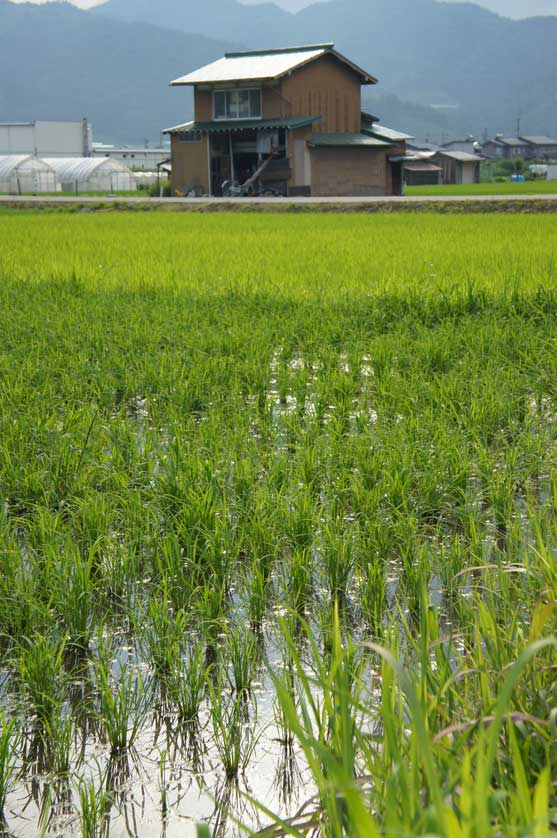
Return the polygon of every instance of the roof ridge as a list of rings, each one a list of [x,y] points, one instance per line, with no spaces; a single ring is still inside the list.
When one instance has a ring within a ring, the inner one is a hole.
[[[224,58],[241,57],[274,54],[284,54],[309,51],[322,50],[329,50],[334,48],[334,42],[326,42],[328,43],[313,44],[298,46],[292,46],[280,48],[275,48],[254,50],[232,51],[228,51],[224,53]]]

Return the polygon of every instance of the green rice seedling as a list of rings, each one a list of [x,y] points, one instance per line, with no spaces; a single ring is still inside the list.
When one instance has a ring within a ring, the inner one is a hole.
[[[312,596],[312,579],[313,559],[310,549],[295,549],[290,558],[283,564],[284,584],[286,602],[294,613],[301,615],[305,613]]]
[[[17,766],[17,759],[18,731],[16,725],[16,719],[12,719],[8,720],[3,710],[0,710],[0,831],[5,824],[5,808],[7,797],[13,788],[16,776]]]
[[[170,681],[170,697],[177,709],[179,719],[181,723],[191,726],[197,726],[200,710],[205,697],[208,674],[203,643],[199,641],[187,645],[186,650],[177,669],[173,671]]]
[[[327,587],[331,600],[338,603],[343,608],[346,603],[351,583],[355,559],[354,552],[353,535],[350,529],[341,521],[334,520],[323,528],[321,551]]]
[[[146,655],[163,689],[168,683],[179,664],[181,651],[181,647],[186,625],[186,616],[184,611],[172,612],[169,607],[169,600],[164,589],[156,592],[149,602],[146,623],[141,630],[142,642]]]
[[[32,732],[26,756],[26,762],[29,769],[43,773],[47,772],[55,778],[55,783],[60,791],[60,800],[64,798],[63,792],[71,775],[75,741],[74,734],[74,722],[72,716],[64,711],[61,705],[56,710],[52,717],[40,724],[36,723]]]
[[[197,588],[195,592],[195,604],[197,615],[203,634],[214,643],[218,635],[222,630],[224,625],[227,606],[227,599],[222,580],[213,575],[206,584]]]
[[[35,634],[30,640],[22,638],[17,653],[16,663],[18,676],[22,691],[29,705],[32,715],[40,730],[48,731],[52,727],[53,721],[60,711],[66,692],[66,679],[63,662],[67,639],[51,635]]]
[[[381,636],[383,619],[386,602],[386,572],[385,565],[379,558],[372,561],[358,561],[355,573],[357,582],[359,603],[362,614],[372,634],[376,637]]]
[[[293,550],[309,550],[313,544],[315,524],[320,514],[309,487],[305,487],[292,498],[285,498],[285,504],[282,510],[283,524],[286,537]]]
[[[94,617],[93,610],[94,606],[93,575],[94,552],[90,550],[87,558],[83,559],[77,550],[67,552],[56,569],[53,580],[54,588],[53,603],[59,614],[67,634],[67,646],[82,652],[87,650],[94,630]]]
[[[332,653],[324,658],[313,641],[311,631],[306,623],[305,630],[311,651],[311,663],[314,673],[309,674],[298,655],[293,641],[284,622],[282,628],[295,669],[298,685],[298,702],[294,702],[291,690],[277,677],[273,678],[279,702],[289,727],[302,748],[317,788],[321,811],[317,817],[313,814],[307,824],[316,830],[322,825],[324,835],[341,835],[348,824],[341,786],[337,784],[342,775],[344,783],[354,783],[356,719],[354,714],[360,700],[352,690],[358,687],[353,666],[353,647],[349,645],[343,649],[337,610],[335,608]],[[377,834],[370,814],[364,818],[373,828],[372,834]]]
[[[249,617],[250,627],[254,633],[261,633],[269,599],[271,595],[270,587],[268,583],[268,577],[260,566],[260,562],[256,558],[253,562],[250,569],[244,576],[244,588],[243,595],[245,599],[247,612]]]
[[[112,757],[116,758],[127,754],[133,747],[149,712],[150,691],[139,673],[128,664],[121,666],[118,675],[113,672],[110,647],[101,642],[98,658],[94,661],[99,702],[99,721],[104,735],[110,746]]]
[[[1,559],[3,572],[0,576],[0,643],[20,639],[31,635],[34,627],[41,617],[40,607],[37,597],[36,583],[31,568],[27,567],[20,550],[7,534],[2,547]]]
[[[234,695],[230,697],[224,689],[222,678],[220,674],[215,683],[208,682],[210,702],[211,721],[213,733],[213,743],[221,764],[226,782],[236,782],[245,771],[254,753],[258,738],[255,732],[256,724],[254,719],[246,720],[246,705],[242,695]]]
[[[172,532],[162,538],[154,549],[152,573],[154,580],[164,585],[165,582],[172,582],[168,586],[167,592],[174,610],[178,611],[189,608],[195,587],[194,580],[190,578],[187,572],[183,549],[176,533]]]
[[[259,663],[260,653],[260,647],[255,636],[251,630],[239,628],[235,626],[229,630],[224,646],[224,659],[227,663],[227,678],[231,688],[240,697],[247,698],[251,692],[252,683],[256,675]]]
[[[112,798],[102,782],[99,786],[92,780],[81,780],[77,788],[78,792],[81,830],[81,838],[107,838],[109,831],[109,814],[112,803]]]

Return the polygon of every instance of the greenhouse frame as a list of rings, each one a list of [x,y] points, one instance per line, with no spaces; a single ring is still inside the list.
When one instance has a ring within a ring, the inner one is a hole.
[[[46,158],[45,162],[55,170],[63,192],[102,192],[135,191],[137,187],[134,175],[127,167],[118,161],[110,158]]]
[[[45,161],[30,155],[5,155],[0,157],[0,194],[16,194],[55,192],[61,190],[55,170]]]

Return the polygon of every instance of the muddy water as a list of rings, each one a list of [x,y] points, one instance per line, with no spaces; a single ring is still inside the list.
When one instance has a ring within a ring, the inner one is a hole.
[[[274,720],[274,693],[270,679],[265,678],[254,686],[253,696],[246,701],[243,735],[246,741],[258,740],[247,768],[234,782],[226,782],[215,745],[208,709],[203,710],[198,734],[194,740],[180,735],[172,719],[149,717],[133,751],[127,757],[110,760],[109,746],[103,745],[98,736],[88,735],[82,754],[74,751],[72,758],[72,775],[92,781],[97,789],[102,781],[112,789],[112,804],[106,808],[107,826],[106,838],[161,838],[189,838],[196,835],[196,823],[207,822],[211,827],[213,836],[223,838],[245,834],[234,821],[255,830],[269,824],[269,819],[250,802],[252,798],[283,817],[294,815],[301,803],[315,793],[302,757],[293,746],[285,748]],[[76,785],[49,777],[27,775],[8,797],[6,812],[8,831],[5,838],[36,838],[40,835],[65,838],[82,835],[79,813],[79,798]]]

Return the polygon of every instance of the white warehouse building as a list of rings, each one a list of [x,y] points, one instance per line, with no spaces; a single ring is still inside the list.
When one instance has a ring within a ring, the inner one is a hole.
[[[31,155],[5,155],[0,157],[0,194],[18,194],[59,191],[60,187],[55,170],[46,162]]]
[[[23,123],[0,123],[0,155],[32,155],[43,158],[56,157],[87,157],[92,155],[92,128],[87,119],[73,122],[39,121]]]
[[[161,147],[119,146],[94,142],[92,148],[92,155],[96,157],[103,157],[117,160],[127,166],[135,170],[152,171],[156,171],[158,165],[164,162],[170,158],[170,145],[160,146]]]
[[[109,158],[54,158],[46,158],[45,162],[55,171],[63,191],[86,192],[84,191],[97,192],[134,191],[137,187],[133,173],[125,166],[117,161]]]

